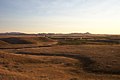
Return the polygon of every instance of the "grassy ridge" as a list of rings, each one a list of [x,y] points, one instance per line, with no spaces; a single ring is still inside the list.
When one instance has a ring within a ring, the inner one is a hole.
[[[62,45],[74,45],[87,44],[120,44],[120,41],[118,40],[87,40],[83,39],[81,40],[59,40],[59,43],[57,44]]]

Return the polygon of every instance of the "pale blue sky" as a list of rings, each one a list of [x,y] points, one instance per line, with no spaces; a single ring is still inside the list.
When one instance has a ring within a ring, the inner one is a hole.
[[[61,33],[80,32],[87,32],[96,33],[116,34],[120,34],[120,0],[0,0],[0,32],[8,32],[13,31],[17,32],[17,31],[30,33],[49,32]]]

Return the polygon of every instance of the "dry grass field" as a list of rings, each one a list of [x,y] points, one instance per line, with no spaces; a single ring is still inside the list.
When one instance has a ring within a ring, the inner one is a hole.
[[[120,80],[120,36],[118,35],[112,35],[102,36],[104,35],[98,36],[94,35],[90,36],[80,36],[76,37],[70,36],[69,37],[63,36],[49,36],[45,37],[35,36],[19,36],[14,36],[0,37],[0,80]]]

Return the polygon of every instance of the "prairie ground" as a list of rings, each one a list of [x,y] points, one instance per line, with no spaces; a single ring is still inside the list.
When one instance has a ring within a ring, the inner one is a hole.
[[[110,36],[109,38],[104,37],[100,37],[100,38],[96,40],[95,37],[91,39],[77,39],[65,38],[53,38],[39,37],[1,37],[0,40],[0,80],[120,80],[120,50],[119,37],[115,38],[117,37]]]

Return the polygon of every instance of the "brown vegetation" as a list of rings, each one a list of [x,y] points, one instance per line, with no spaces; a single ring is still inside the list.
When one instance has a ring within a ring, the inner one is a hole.
[[[54,38],[52,36],[46,37],[1,37],[0,40],[0,80],[119,80],[120,78],[120,53],[119,36],[105,36],[101,35],[103,36],[92,36],[86,39],[87,36],[81,38],[73,38],[71,39],[70,37],[61,39],[60,37]],[[119,43],[116,43],[110,41],[112,40]],[[81,44],[81,39],[82,41],[86,42]],[[99,40],[106,40],[103,42],[97,40]],[[90,40],[96,40],[96,42],[92,41]]]

